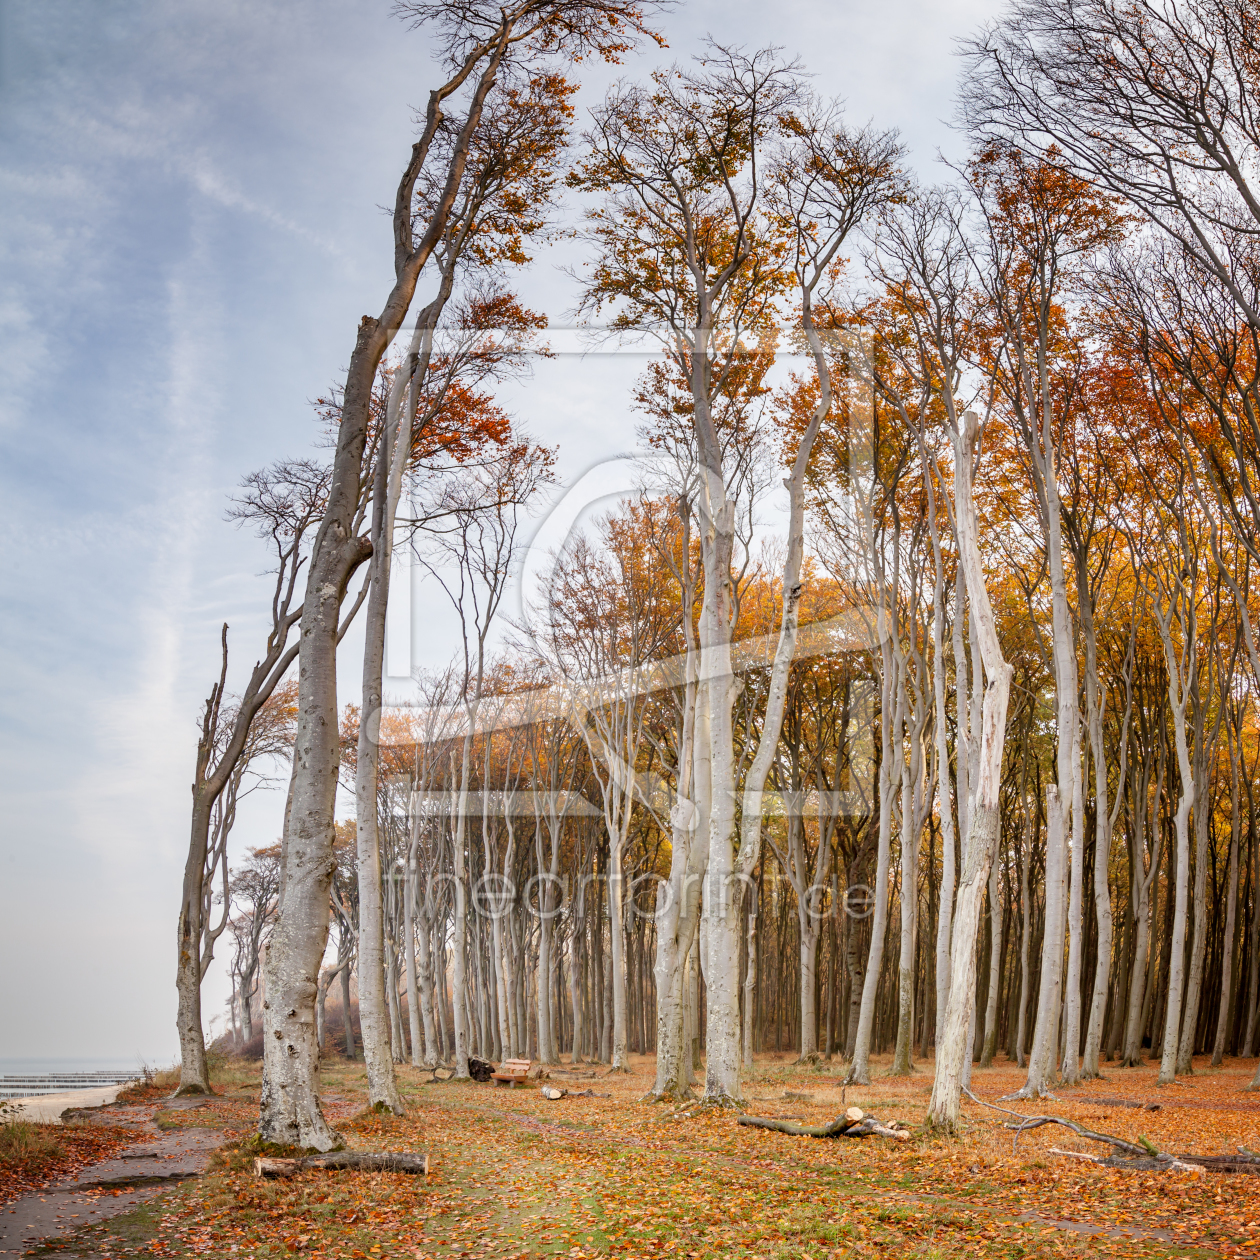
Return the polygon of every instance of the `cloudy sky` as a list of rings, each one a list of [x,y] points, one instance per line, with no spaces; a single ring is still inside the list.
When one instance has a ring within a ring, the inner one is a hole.
[[[0,0],[0,489],[3,579],[0,598],[0,1058],[53,1056],[174,1058],[173,945],[198,707],[217,668],[217,628],[228,620],[241,665],[257,643],[266,559],[257,542],[223,520],[226,497],[242,475],[278,457],[308,453],[317,434],[310,404],[344,367],[360,315],[378,310],[391,278],[387,205],[435,70],[424,38],[393,19],[383,0]],[[996,0],[776,0],[685,0],[663,23],[671,48],[627,63],[626,76],[695,52],[706,32],[747,47],[775,43],[802,57],[820,93],[845,96],[850,117],[900,129],[924,178],[941,178],[934,155],[963,152],[948,124],[958,68],[951,44],[997,10]],[[537,437],[559,445],[562,481],[616,490],[616,457],[634,447],[626,390],[643,363],[628,356],[558,356],[508,401]],[[548,255],[519,280],[528,302],[564,326],[574,299],[572,283]],[[238,829],[238,846],[275,839],[281,802],[273,792],[253,798]],[[415,663],[438,662],[450,647],[439,622],[415,643]],[[613,72],[589,67],[583,98],[596,100]],[[211,974],[206,1016],[220,1011],[225,985]]]

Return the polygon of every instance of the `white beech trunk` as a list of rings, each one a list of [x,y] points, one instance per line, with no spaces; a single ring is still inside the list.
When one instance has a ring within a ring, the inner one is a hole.
[[[370,540],[355,536],[363,457],[377,369],[410,308],[418,276],[445,230],[466,165],[469,145],[506,50],[512,23],[505,18],[495,40],[475,47],[455,78],[431,94],[423,135],[414,145],[397,192],[394,212],[395,279],[380,316],[361,319],[346,375],[328,503],[309,561],[300,635],[298,720],[288,818],[282,848],[282,903],[267,955],[264,1051],[259,1134],[272,1143],[330,1150],[337,1140],[321,1112],[318,1095],[319,1056],[314,1014],[318,975],[327,943],[334,841],[334,813],[340,754],[336,667],[340,610],[349,578],[370,553]],[[446,181],[432,217],[416,241],[412,219],[415,187],[443,117],[442,102],[481,65],[480,75],[449,158]]]
[[[623,863],[625,835],[619,827],[610,837],[607,895],[610,933],[610,974],[612,989],[612,1031],[609,1057],[613,1071],[628,1071],[627,1051],[628,1031],[626,950]],[[629,823],[630,799],[626,797],[625,826]]]
[[[1020,963],[1020,988],[1016,1040],[1016,1057],[1019,1068],[1026,1068],[1026,1047],[1027,1013],[1030,983],[1030,962],[1032,927],[1032,895],[1030,883],[1030,867],[1032,859],[1032,834],[1027,839],[1026,851],[1021,852],[1020,865],[1021,926]],[[1032,813],[1025,795],[1024,818],[1032,825]]]
[[[975,958],[980,909],[989,872],[996,853],[1000,820],[1000,793],[1007,706],[1013,669],[1003,657],[985,584],[978,540],[978,524],[972,488],[972,463],[980,431],[979,417],[968,411],[962,431],[954,430],[954,513],[960,562],[971,607],[973,633],[979,642],[986,679],[978,742],[978,763],[955,910],[951,948],[951,981],[943,1035],[938,1041],[929,1119],[935,1125],[953,1129],[958,1123],[964,1072],[970,1062],[972,1048],[968,1033],[975,1008]]]
[[[1169,698],[1173,716],[1175,741],[1181,785],[1181,793],[1175,817],[1175,868],[1174,909],[1164,1028],[1158,1084],[1169,1084],[1176,1079],[1178,1040],[1184,992],[1184,967],[1189,889],[1189,818],[1195,797],[1194,776],[1188,749],[1185,709],[1190,688],[1196,684],[1192,655],[1195,650],[1193,613],[1189,620],[1185,653],[1192,656],[1187,678],[1183,683],[1178,657],[1171,637],[1172,603],[1165,614],[1157,605],[1156,612],[1167,668]]]
[[[1060,1014],[1063,1009],[1067,1047],[1065,1074],[1070,1081],[1079,1077],[1080,981],[1083,886],[1083,838],[1080,833],[1081,755],[1077,668],[1063,557],[1061,508],[1047,413],[1043,452],[1032,452],[1042,472],[1044,525],[1052,594],[1052,651],[1055,671],[1057,756],[1056,761],[1058,817],[1048,817],[1046,863],[1046,906],[1037,1015],[1027,1081],[1016,1097],[1039,1097],[1048,1093],[1055,1079],[1059,1048]],[[1065,934],[1070,922],[1072,933],[1069,948],[1066,1003],[1063,980]],[[1069,854],[1071,858],[1071,906],[1066,904]]]
[[[1222,959],[1221,996],[1211,1062],[1214,1067],[1221,1064],[1234,1001],[1234,971],[1236,922],[1239,876],[1240,814],[1238,762],[1240,750],[1230,735],[1229,746],[1231,777],[1231,825],[1228,864],[1228,883]]]
[[[432,892],[426,888],[425,909],[421,917],[421,926],[416,939],[420,1012],[423,1025],[424,1039],[423,1067],[434,1068],[445,1053],[439,1040],[434,998],[435,979],[431,932],[434,913],[427,905]],[[445,989],[445,974],[438,979]]]
[[[881,594],[877,620],[883,666],[881,709],[882,751],[879,781],[879,811],[874,902],[871,920],[871,938],[863,982],[853,1059],[846,1079],[849,1084],[870,1084],[870,1049],[874,1026],[875,1005],[884,951],[888,911],[891,830],[899,781],[893,777],[894,754],[900,763],[901,734],[904,717],[904,689],[900,675],[900,655],[895,650],[884,595]]]
[[[1184,1012],[1175,1068],[1178,1074],[1193,1074],[1192,1055],[1196,1038],[1200,995],[1207,944],[1207,907],[1206,890],[1208,859],[1208,824],[1209,750],[1204,747],[1205,723],[1200,711],[1206,706],[1199,704],[1197,708],[1195,727],[1195,800],[1200,803],[1194,810],[1195,852],[1195,873],[1193,897],[1194,925],[1190,964],[1183,1007]],[[1215,752],[1215,742],[1213,738],[1210,752]],[[1227,936],[1226,949],[1233,944]]]
[[[1131,898],[1136,932],[1133,964],[1131,972],[1122,1054],[1124,1066],[1139,1066],[1142,1061],[1143,1010],[1153,910],[1151,892],[1159,868],[1162,846],[1162,830],[1158,826],[1159,802],[1162,792],[1162,763],[1156,781],[1155,806],[1151,816],[1155,821],[1149,865],[1143,870],[1137,869],[1136,862],[1144,861],[1149,769],[1144,768],[1135,787],[1134,834],[1135,865],[1131,877]]]
[[[1056,1063],[1059,1045],[1059,1022],[1062,1004],[1062,987],[1064,936],[1066,921],[1066,850],[1065,835],[1070,815],[1070,802],[1062,801],[1057,784],[1049,784],[1046,790],[1046,808],[1047,826],[1045,868],[1045,907],[1040,981],[1032,1046],[1029,1055],[1028,1077],[1017,1097],[1040,1097],[1049,1093],[1056,1076]]]
[[[943,564],[935,508],[935,495],[925,461],[924,475],[929,487],[929,523],[934,559],[933,612],[933,656],[934,733],[938,769],[937,804],[942,840],[942,857],[935,953],[936,976],[936,1042],[947,1005],[950,979],[950,943],[956,868],[956,845],[951,785],[945,681],[946,667],[944,656],[944,585]]]
[[[417,890],[416,865],[413,853],[409,858],[405,872],[403,949],[412,1065],[418,1067],[423,1065],[425,1052],[421,1021],[416,945],[414,906]]]
[[[1062,1077],[1065,1084],[1077,1083],[1080,1077],[1081,1031],[1081,976],[1083,952],[1084,908],[1084,817],[1080,725],[1078,717],[1073,730],[1072,805],[1072,835],[1069,848],[1070,873],[1068,907],[1068,948],[1064,1019],[1064,1050],[1062,1064]]]
[[[1003,932],[1003,914],[1000,902],[1000,869],[996,860],[991,867],[988,884],[988,897],[991,944],[983,1045],[980,1062],[982,1067],[990,1066],[996,1051],[998,1006],[1001,977],[1001,967]]]
[[[903,763],[901,769],[901,811],[902,815],[901,846],[900,947],[898,974],[898,1021],[892,1075],[906,1075],[912,1071],[912,1037],[914,1013],[914,955],[917,902],[917,837],[914,833],[915,820],[913,771]],[[912,740],[912,767],[920,755],[919,746]]]
[[[743,1012],[743,1067],[750,1071],[754,1065],[755,1010],[757,964],[757,933],[758,907],[754,904],[747,915],[746,946],[746,967],[743,992],[744,1005]]]
[[[1108,1002],[1113,946],[1113,918],[1109,878],[1114,825],[1124,798],[1128,766],[1128,742],[1133,703],[1131,675],[1136,625],[1132,628],[1123,671],[1126,693],[1126,703],[1121,725],[1118,774],[1114,806],[1109,806],[1107,765],[1103,731],[1105,693],[1099,685],[1097,658],[1097,638],[1091,597],[1086,593],[1081,600],[1081,624],[1086,646],[1086,715],[1095,779],[1096,834],[1095,845],[1094,895],[1097,932],[1097,951],[1093,993],[1087,1030],[1082,1077],[1095,1080],[1100,1074],[1100,1060],[1104,1023]],[[1082,581],[1088,584],[1088,573]],[[1078,577],[1078,590],[1083,583]]]
[[[1197,1035],[1201,990],[1208,943],[1208,919],[1206,889],[1208,872],[1208,835],[1211,810],[1209,804],[1212,769],[1216,762],[1220,732],[1226,710],[1224,700],[1218,706],[1210,735],[1207,730],[1207,701],[1199,693],[1193,693],[1195,751],[1194,760],[1196,807],[1194,811],[1195,840],[1194,930],[1181,1036],[1178,1052],[1177,1072],[1187,1074],[1193,1073],[1192,1058]],[[1232,672],[1220,676],[1221,691],[1227,695],[1232,678]],[[1232,939],[1228,934],[1223,945],[1226,953],[1232,949]],[[1208,696],[1214,690],[1209,672]],[[1227,988],[1221,1006],[1229,1004]],[[1212,618],[1214,627],[1218,613],[1213,609]]]
[[[658,886],[656,925],[657,945],[654,972],[657,989],[657,1061],[653,1097],[679,1099],[690,1096],[691,1048],[686,1035],[686,963],[696,938],[700,914],[700,891],[707,863],[708,805],[711,781],[706,751],[710,745],[703,685],[694,679],[697,657],[689,642],[677,798],[671,812],[671,864],[668,882]]]
[[[928,761],[924,754],[923,736],[929,718],[923,693],[916,689],[914,693],[914,721],[908,737],[910,756],[908,765],[901,757],[901,853],[900,950],[898,980],[898,1017],[893,1075],[904,1075],[912,1072],[915,979],[914,972],[918,924],[918,871],[919,843],[926,812]],[[923,666],[922,657],[916,652],[919,669]]]
[[[466,705],[467,728],[464,735],[453,847],[454,923],[452,941],[452,1017],[454,1028],[454,1069],[457,1080],[468,1078],[469,1030],[466,1002],[468,958],[467,951],[467,878],[465,844],[472,741],[478,707],[476,700]]]

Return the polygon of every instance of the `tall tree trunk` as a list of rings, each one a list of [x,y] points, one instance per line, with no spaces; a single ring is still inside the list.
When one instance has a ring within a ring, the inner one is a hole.
[[[847,1081],[852,1084],[871,1084],[869,1059],[874,1028],[875,1006],[883,960],[888,908],[889,886],[890,842],[896,790],[899,780],[893,777],[894,756],[900,762],[901,736],[904,713],[904,689],[899,669],[900,657],[895,653],[884,591],[877,612],[877,631],[880,641],[884,677],[881,702],[882,753],[879,780],[879,814],[874,905],[871,921],[871,938],[862,988],[854,1050]]]
[[[990,1067],[996,1052],[998,1032],[998,1008],[1001,985],[1001,972],[1003,933],[1003,916],[1000,898],[1000,872],[998,863],[994,862],[990,871],[988,886],[988,899],[991,943],[990,950],[990,963],[983,1042],[980,1060],[981,1067]]]
[[[1221,996],[1211,1062],[1213,1066],[1221,1065],[1234,1002],[1234,964],[1236,949],[1236,917],[1238,901],[1240,821],[1238,760],[1239,749],[1230,738],[1231,797],[1231,824],[1222,961]]]
[[[409,858],[405,874],[404,899],[403,959],[404,963],[412,1066],[423,1066],[425,1052],[421,1028],[421,1017],[417,962],[416,957],[416,938],[414,909],[417,892],[416,866],[413,853]]]
[[[1166,622],[1160,622],[1168,668],[1168,686],[1174,722],[1174,733],[1181,783],[1181,793],[1175,818],[1175,901],[1166,989],[1167,996],[1158,1084],[1168,1084],[1175,1080],[1179,1034],[1184,992],[1184,970],[1189,884],[1190,847],[1189,842],[1189,816],[1195,800],[1195,783],[1188,749],[1185,714],[1188,686],[1180,684],[1176,658]]]
[[[975,795],[969,807],[969,823],[955,912],[951,950],[951,982],[943,1036],[937,1050],[935,1075],[929,1114],[932,1124],[953,1129],[958,1123],[965,1061],[970,1059],[969,1027],[975,1007],[975,950],[981,902],[997,846],[1000,821],[1000,789],[1009,690],[1013,670],[1003,657],[987,592],[978,543],[978,524],[972,488],[972,464],[980,431],[979,417],[968,411],[962,431],[954,430],[954,482],[955,518],[959,555],[986,677],[980,727]]]
[[[431,94],[424,128],[399,183],[394,211],[395,280],[380,316],[361,320],[345,381],[332,476],[325,514],[310,555],[300,632],[298,721],[291,788],[291,808],[282,846],[283,899],[267,955],[264,1054],[259,1131],[267,1142],[329,1150],[337,1140],[321,1112],[318,1095],[319,1059],[313,1008],[319,970],[327,942],[334,839],[334,811],[339,765],[339,735],[336,662],[340,609],[350,577],[371,552],[371,541],[356,535],[363,458],[377,368],[406,317],[420,272],[445,230],[465,168],[469,146],[506,49],[512,23],[505,15],[496,39],[474,48],[454,78]],[[413,193],[443,117],[442,103],[484,62],[459,133],[451,148],[442,193],[419,241],[413,234]]]
[[[201,1009],[201,986],[204,972],[203,961],[203,908],[206,900],[204,884],[212,802],[205,784],[195,784],[189,849],[186,860],[180,912],[177,927],[177,1012],[176,1021],[181,1053],[181,1075],[177,1094],[207,1094],[211,1092]]]
[[[1197,1035],[1201,989],[1206,956],[1208,931],[1206,888],[1208,869],[1208,835],[1211,810],[1209,803],[1209,781],[1221,723],[1218,715],[1211,737],[1207,735],[1206,704],[1198,694],[1193,694],[1195,751],[1194,762],[1196,807],[1193,812],[1195,836],[1195,874],[1193,900],[1194,924],[1189,977],[1187,981],[1182,1026],[1178,1049],[1176,1069],[1179,1074],[1193,1073],[1192,1058]],[[1223,715],[1223,706],[1217,714]]]
[[[914,970],[918,899],[918,855],[917,812],[915,804],[917,770],[921,762],[921,742],[911,737],[911,764],[901,759],[901,884],[900,907],[900,951],[898,975],[898,1014],[895,1051],[892,1075],[907,1075],[913,1071],[912,1054],[912,1032],[914,1016]]]
[[[614,833],[615,839],[610,848],[607,887],[608,912],[610,929],[609,976],[611,987],[612,1026],[609,1056],[613,1070],[621,1072],[629,1071],[627,1056],[628,1017],[627,1008],[627,976],[623,865],[624,834],[619,826]],[[630,799],[625,800],[625,825],[629,822]]]
[[[356,827],[359,904],[358,960],[360,1024],[367,1078],[369,1106],[402,1115],[403,1107],[396,1085],[385,972],[384,925],[378,821],[379,748],[386,611],[392,562],[392,519],[388,517],[391,449],[387,424],[377,460],[373,490],[372,551],[362,676],[362,703],[358,735],[356,773]],[[397,415],[396,404],[389,408]]]

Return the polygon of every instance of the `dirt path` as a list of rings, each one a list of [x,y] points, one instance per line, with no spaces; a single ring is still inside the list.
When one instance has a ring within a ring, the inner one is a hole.
[[[210,1128],[186,1128],[164,1133],[153,1123],[154,1106],[111,1108],[108,1118],[113,1123],[131,1123],[137,1128],[137,1144],[119,1157],[94,1163],[69,1178],[0,1206],[0,1257],[17,1257],[35,1246],[68,1236],[83,1226],[129,1212],[161,1194],[172,1185],[204,1171],[211,1151],[223,1141],[223,1133]],[[55,1253],[67,1257],[87,1254],[72,1250]]]

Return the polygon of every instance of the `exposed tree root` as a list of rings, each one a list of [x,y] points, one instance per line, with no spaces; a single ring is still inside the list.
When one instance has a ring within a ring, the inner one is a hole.
[[[675,1104],[693,1101],[698,1097],[689,1086],[680,1091],[676,1092],[668,1090],[658,1092],[650,1091],[642,1097],[640,1101],[646,1103],[666,1103]]]

